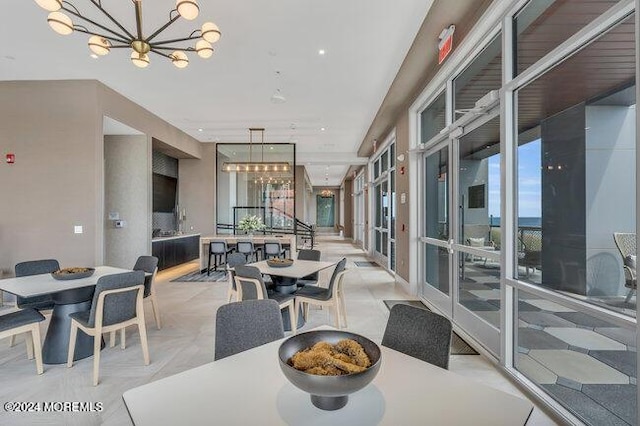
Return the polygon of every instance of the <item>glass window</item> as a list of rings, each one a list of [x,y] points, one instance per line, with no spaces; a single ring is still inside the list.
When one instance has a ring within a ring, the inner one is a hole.
[[[379,159],[374,162],[374,180],[378,178],[379,177],[381,173],[380,168],[380,159]]]
[[[426,143],[435,136],[443,129],[445,128],[446,122],[446,106],[445,102],[446,98],[444,91],[420,114],[420,119],[421,143]]]
[[[388,150],[385,150],[381,156],[380,160],[381,166],[381,173],[383,173],[388,170],[389,158],[389,154]]]
[[[502,53],[501,36],[497,35],[487,46],[453,81],[454,89],[454,94],[455,118],[458,118],[469,110],[475,107],[475,103],[489,92],[500,88],[502,84]]]
[[[517,92],[519,147],[517,152],[518,184],[517,262],[516,275],[520,280],[536,284],[635,316],[635,304],[627,297],[633,284],[624,269],[627,253],[619,249],[614,238],[617,233],[631,233],[635,252],[635,148],[635,106],[635,49],[634,16],[630,16],[580,51]]]
[[[618,0],[532,0],[514,17],[513,30],[516,45],[514,71],[519,74],[603,13],[618,2]]]

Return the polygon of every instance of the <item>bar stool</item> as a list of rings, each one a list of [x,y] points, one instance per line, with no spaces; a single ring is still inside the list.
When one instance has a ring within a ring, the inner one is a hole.
[[[285,258],[286,256],[286,250],[282,246],[280,242],[276,240],[266,240],[264,244],[265,255],[265,259],[267,259],[275,257],[280,258],[280,257]]]
[[[248,240],[238,240],[236,247],[237,252],[244,254],[248,262],[255,257],[255,260],[258,261],[259,259],[259,255],[262,251],[261,247],[256,247],[252,241]]]
[[[233,248],[229,248],[225,240],[211,240],[209,248],[209,255],[207,269],[207,275],[210,276],[211,258],[213,255],[214,259],[214,271],[218,271],[217,270],[218,265],[222,265],[226,264],[226,256],[235,250]],[[224,257],[224,263],[223,260],[223,255]]]

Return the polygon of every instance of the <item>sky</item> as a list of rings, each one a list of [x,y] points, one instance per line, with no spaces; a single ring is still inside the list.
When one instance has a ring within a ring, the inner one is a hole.
[[[529,143],[519,146],[518,151],[518,187],[519,217],[541,217],[541,145],[540,138]],[[489,215],[496,217],[500,217],[500,155],[495,155],[489,158],[488,195],[488,205]]]

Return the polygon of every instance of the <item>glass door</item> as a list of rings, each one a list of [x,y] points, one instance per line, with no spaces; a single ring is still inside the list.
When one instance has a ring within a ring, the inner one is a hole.
[[[424,190],[424,221],[421,242],[423,265],[422,278],[423,276],[422,295],[446,315],[452,316],[451,288],[452,242],[450,238],[450,157],[451,143],[447,140],[426,153],[424,157],[424,174],[423,178]]]

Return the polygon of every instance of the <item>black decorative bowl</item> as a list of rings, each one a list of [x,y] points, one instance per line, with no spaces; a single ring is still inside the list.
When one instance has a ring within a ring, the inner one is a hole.
[[[292,266],[294,261],[291,259],[282,259],[272,258],[274,259],[269,259],[266,261],[268,266],[276,268],[288,267]]]
[[[57,280],[71,280],[85,278],[92,276],[96,270],[93,268],[82,268],[86,270],[78,272],[71,272],[66,269],[62,269],[51,273],[52,277]],[[73,268],[67,268],[70,269],[75,269]]]
[[[291,337],[282,343],[279,349],[279,364],[285,376],[293,385],[310,394],[313,405],[324,410],[336,410],[345,406],[348,401],[348,395],[362,389],[372,381],[378,373],[381,363],[381,352],[378,345],[366,337],[345,331],[333,330],[318,330],[298,334]],[[325,376],[310,374],[296,369],[288,364],[288,360],[297,352],[310,347],[319,342],[326,342],[334,344],[344,339],[353,339],[361,345],[371,360],[371,366],[362,372],[338,376]]]

